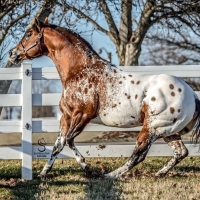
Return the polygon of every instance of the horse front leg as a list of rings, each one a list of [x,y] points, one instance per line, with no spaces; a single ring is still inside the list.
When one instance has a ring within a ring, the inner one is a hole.
[[[72,120],[70,126],[68,134],[67,132],[66,140],[69,147],[72,151],[76,160],[81,166],[84,171],[86,168],[85,158],[82,155],[78,150],[75,145],[74,142],[74,138],[80,134],[88,123],[89,123],[90,119],[87,114],[85,114],[79,111],[75,111],[72,116]]]
[[[39,176],[41,177],[45,177],[46,175],[51,169],[57,156],[63,149],[66,143],[66,139],[65,136],[63,136],[60,132],[60,135],[58,136],[56,141],[53,147],[53,151],[52,152],[51,157],[45,165]]]
[[[46,176],[46,175],[51,169],[54,163],[57,156],[63,149],[66,143],[66,133],[68,129],[69,125],[67,123],[69,120],[64,117],[64,115],[62,115],[60,122],[60,132],[53,147],[53,148],[52,152],[51,157],[47,162],[44,167],[39,176],[42,178]]]
[[[144,160],[152,144],[157,138],[155,134],[154,133],[156,132],[150,132],[144,125],[138,136],[136,141],[136,145],[134,150],[131,156],[127,162],[121,167],[120,167],[114,171],[104,175],[105,178],[112,179],[116,179],[120,176],[126,172],[130,170],[135,166]]]

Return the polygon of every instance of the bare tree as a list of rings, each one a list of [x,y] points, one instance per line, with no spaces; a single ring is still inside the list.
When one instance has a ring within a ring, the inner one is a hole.
[[[200,45],[192,39],[199,38],[200,16],[199,18],[200,2],[196,0],[145,0],[72,0],[51,0],[33,1],[19,1],[19,3],[8,4],[9,1],[5,1],[1,8],[0,18],[2,23],[3,31],[1,31],[1,38],[0,43],[10,34],[17,40],[18,35],[15,30],[24,32],[24,27],[31,28],[33,19],[28,26],[27,22],[35,16],[43,20],[52,13],[50,17],[52,22],[78,31],[79,26],[88,28],[90,23],[91,35],[93,31],[98,31],[108,36],[115,46],[120,65],[136,65],[143,64],[145,60],[141,55],[142,47],[150,45],[149,51],[143,50],[147,54],[146,65],[150,59],[153,64],[190,63],[194,62],[199,63],[198,59],[189,58],[189,51],[199,55],[199,51]],[[0,81],[0,93],[7,93],[9,87],[10,81]],[[167,58],[172,57],[169,51],[177,51],[178,59],[170,60]],[[185,30],[193,34],[191,38],[186,37]],[[159,26],[163,33],[158,33]],[[155,42],[160,43],[160,46],[155,46]],[[13,66],[8,62],[6,67]],[[172,38],[171,34],[177,34]],[[158,50],[162,49],[163,54]],[[170,33],[170,38],[167,34],[165,33]],[[152,59],[155,58],[160,57],[160,59]]]
[[[16,5],[16,1],[9,0],[10,1],[4,1],[3,5],[1,0],[1,7],[0,5],[1,10],[0,17],[1,22],[0,43],[1,47],[0,49],[3,48],[1,43],[5,42],[5,38],[11,36],[17,41],[20,37],[21,38],[24,31],[25,27],[30,28],[33,24],[34,20],[32,15],[34,12],[34,16],[40,19],[40,20],[44,20],[47,16],[48,17],[52,10],[51,9],[55,6],[56,0],[44,0],[42,1],[37,5],[38,2],[33,0],[31,1],[17,1],[18,2]],[[7,93],[9,88],[12,81],[2,80],[4,81],[0,81],[0,94],[5,94]],[[12,63],[8,61],[5,67],[19,67],[19,65],[15,65],[11,64]],[[29,24],[30,18],[32,18],[31,22]],[[0,108],[0,113],[2,109],[3,108]],[[18,34],[15,33],[18,32]]]
[[[10,42],[9,38],[8,40],[4,40],[1,45],[0,48],[0,66],[5,66],[6,60],[6,52],[9,46]]]
[[[188,0],[184,1],[178,0],[162,0],[164,1],[156,0],[110,0],[112,1],[104,0],[53,0],[55,1],[45,0],[40,3],[41,7],[41,13],[36,15],[42,20],[51,13],[52,8],[54,12],[51,16],[52,21],[60,25],[71,27],[73,29],[77,30],[80,25],[91,24],[92,26],[91,31],[96,30],[101,32],[108,36],[115,46],[120,65],[138,65],[142,47],[145,38],[150,34],[155,34],[155,29],[159,26],[164,27],[166,31],[175,31],[180,33],[186,28],[195,35],[199,37],[199,30],[200,20],[199,16],[200,6],[200,2],[196,0]],[[34,4],[36,1],[28,1],[32,7],[27,8],[28,4],[22,3],[24,4],[17,5],[26,11],[31,9],[35,9]],[[158,37],[164,40],[168,39],[161,34]],[[179,41],[175,41],[175,43],[180,43]],[[9,9],[12,9],[8,6]],[[30,23],[30,27],[32,23]]]
[[[190,29],[193,34],[199,37],[199,30],[200,20],[199,16],[200,6],[200,2],[196,0],[188,0],[184,1],[176,0],[177,1],[169,0],[162,0],[164,1],[156,0],[110,0],[112,1],[104,0],[84,0],[80,2],[79,0],[58,0],[57,3],[63,10],[59,12],[57,9],[56,12],[57,16],[53,15],[54,20],[74,28],[79,26],[84,23],[88,24],[89,22],[93,27],[93,29],[101,32],[107,35],[114,44],[115,45],[120,65],[138,65],[141,52],[141,48],[144,40],[149,33],[154,33],[155,25],[162,25],[164,24],[168,31],[173,30],[180,32],[186,28]],[[102,24],[102,18],[106,23]]]

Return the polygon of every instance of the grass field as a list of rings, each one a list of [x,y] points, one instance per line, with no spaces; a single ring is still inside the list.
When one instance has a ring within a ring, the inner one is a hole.
[[[92,200],[107,200],[122,199],[126,200],[139,199],[153,199],[151,200],[160,199],[168,199],[172,200],[176,199],[185,200],[196,200],[200,199],[200,157],[188,157],[178,165],[164,178],[155,178],[154,175],[169,158],[148,157],[144,162],[140,164],[117,181],[105,180],[98,178],[87,178],[82,170],[74,159],[57,159],[53,168],[46,180],[41,180],[37,177],[45,162],[45,160],[33,160],[34,178],[32,181],[25,181],[21,179],[21,161],[17,160],[0,160],[0,199],[38,200],[55,199],[66,200],[81,200],[85,199]],[[87,162],[90,166],[93,172],[102,172],[102,173],[113,170],[123,164],[126,160],[126,158],[96,158],[94,159],[87,159]]]

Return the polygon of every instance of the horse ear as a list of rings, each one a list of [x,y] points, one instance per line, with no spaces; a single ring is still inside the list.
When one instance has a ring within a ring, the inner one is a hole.
[[[48,24],[48,17],[46,17],[44,21],[44,24]]]
[[[33,27],[36,32],[40,32],[40,31],[42,27],[42,22],[36,18],[35,17],[35,21]]]

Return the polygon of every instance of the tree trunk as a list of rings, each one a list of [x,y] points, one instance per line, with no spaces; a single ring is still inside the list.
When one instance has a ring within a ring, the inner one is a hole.
[[[125,54],[125,65],[128,66],[134,66],[138,65],[138,59],[140,55],[141,51],[141,45],[144,38],[149,28],[151,27],[152,23],[151,19],[150,19],[154,12],[156,7],[156,5],[155,1],[151,0],[148,0],[145,5],[142,13],[137,27],[135,31],[129,41],[126,45]]]
[[[132,34],[132,0],[124,0],[123,2],[122,0],[121,7],[122,12],[121,16],[119,32],[120,43],[118,48],[117,49],[118,56],[120,59],[120,66],[124,66],[125,65],[126,49],[126,45],[130,39]]]

